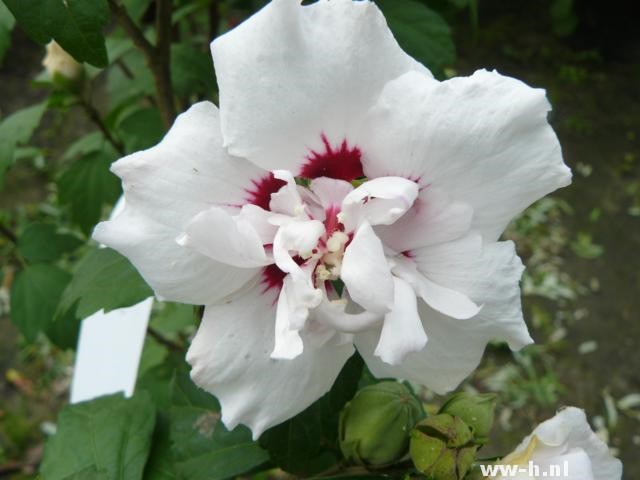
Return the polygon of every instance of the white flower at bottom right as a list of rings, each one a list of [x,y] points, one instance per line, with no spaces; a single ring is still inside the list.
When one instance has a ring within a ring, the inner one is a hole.
[[[567,407],[559,412],[552,418],[538,425],[531,434],[525,438],[515,450],[499,462],[505,466],[519,466],[518,471],[515,475],[504,476],[502,471],[497,477],[489,477],[499,480],[537,480],[541,479],[594,480],[621,480],[623,467],[621,461],[612,456],[607,445],[592,431],[583,410],[573,407]]]

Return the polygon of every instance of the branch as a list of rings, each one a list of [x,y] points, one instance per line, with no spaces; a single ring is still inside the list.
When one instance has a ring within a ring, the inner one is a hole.
[[[219,0],[212,0],[212,1],[209,7],[209,27],[210,41],[217,37],[218,35],[220,21],[220,17]]]
[[[8,239],[11,243],[16,244],[17,244],[17,236],[7,227],[1,224],[0,225],[0,234],[1,234]]]
[[[138,27],[128,14],[124,6],[120,5],[114,0],[108,0],[109,6],[112,13],[127,35],[131,38],[133,42],[143,53],[147,59],[153,58],[155,55],[155,50],[153,46],[146,38],[143,33]]]
[[[159,332],[153,328],[149,326],[147,329],[147,331],[152,338],[154,338],[157,342],[166,347],[170,350],[178,352],[184,352],[184,346],[172,340],[167,338]]]
[[[125,155],[125,149],[122,143],[114,137],[109,129],[104,122],[99,112],[93,105],[83,98],[81,98],[80,103],[87,115],[99,128],[107,140],[116,150],[120,155]]]
[[[170,127],[176,116],[176,112],[173,91],[171,81],[171,50],[172,28],[172,0],[156,0],[156,47],[154,60],[155,66],[153,69],[157,92],[160,112],[166,126]]]
[[[157,8],[156,12],[157,46],[152,45],[145,37],[143,33],[128,14],[125,8],[114,0],[108,0],[109,5],[112,13],[125,32],[132,40],[135,46],[141,50],[145,57],[148,65],[153,74],[159,110],[166,127],[170,127],[176,116],[176,112],[171,81],[170,64],[171,28],[172,5],[171,0],[156,0]]]
[[[5,464],[1,465],[0,466],[0,475],[3,476],[22,471],[24,467],[23,465],[19,463],[14,461],[11,461]]]

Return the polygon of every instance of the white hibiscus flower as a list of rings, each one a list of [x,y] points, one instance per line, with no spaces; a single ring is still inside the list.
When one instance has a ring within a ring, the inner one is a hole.
[[[162,299],[206,305],[203,321],[187,355],[195,382],[219,398],[226,427],[247,424],[255,435],[297,414],[329,390],[355,346],[375,376],[407,378],[441,393],[452,389],[476,367],[489,339],[505,339],[514,350],[532,342],[521,313],[519,281],[523,268],[512,243],[496,241],[509,221],[532,202],[571,181],[556,137],[546,120],[549,107],[544,92],[494,72],[478,71],[473,76],[440,82],[399,48],[378,8],[371,1],[323,0],[305,7],[295,0],[275,0],[251,18],[211,44],[220,92],[220,109],[204,101],[180,116],[160,145],[117,161],[112,170],[123,179],[127,209],[114,220],[97,225],[95,238],[127,255]]]
[[[622,463],[610,454],[607,445],[598,438],[589,426],[584,411],[574,407],[569,407],[560,411],[552,418],[542,423],[509,455],[503,459],[501,463],[508,466],[518,466],[520,471],[516,475],[492,477],[501,480],[513,479],[518,480],[560,479],[577,480],[620,480],[622,475]]]

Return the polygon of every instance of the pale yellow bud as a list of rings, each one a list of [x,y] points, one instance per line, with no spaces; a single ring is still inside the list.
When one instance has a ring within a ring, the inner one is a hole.
[[[46,55],[42,62],[42,63],[52,80],[57,76],[61,76],[69,80],[78,80],[83,74],[83,66],[79,63],[60,46],[56,41],[53,40],[46,45]]]

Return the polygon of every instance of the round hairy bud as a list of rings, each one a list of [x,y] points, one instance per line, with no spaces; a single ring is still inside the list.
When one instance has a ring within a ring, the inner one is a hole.
[[[424,415],[422,405],[405,386],[397,382],[388,381],[362,388],[343,409],[340,419],[340,446],[345,458],[355,463],[370,466],[380,466],[393,463],[407,454],[409,443],[409,435],[412,428]]]
[[[488,441],[488,437],[493,424],[496,404],[496,395],[492,394],[472,394],[464,392],[460,392],[451,396],[440,409],[440,413],[446,413],[450,415],[459,417],[471,428],[475,442],[482,445]]]

